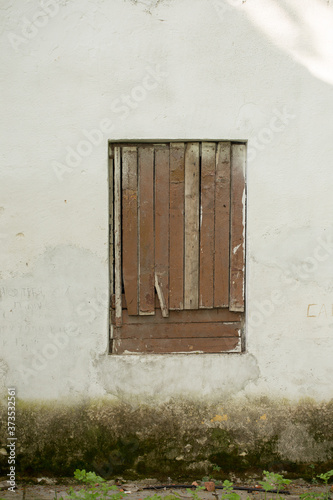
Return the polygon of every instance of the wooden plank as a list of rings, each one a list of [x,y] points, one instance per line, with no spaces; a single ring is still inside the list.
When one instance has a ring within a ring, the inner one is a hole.
[[[139,146],[138,151],[139,191],[139,265],[139,315],[151,315],[155,314],[154,261],[154,148],[151,146]]]
[[[129,315],[138,315],[138,197],[137,162],[137,147],[123,147],[122,150],[122,239],[123,258],[122,263],[125,295]]]
[[[108,172],[109,190],[109,278],[110,282],[109,287],[110,301],[109,316],[110,320],[109,325],[109,339],[111,340],[113,337],[113,327],[114,321],[113,317],[113,312],[111,308],[111,297],[114,296],[114,208],[114,175],[113,171],[114,167],[113,163],[113,150],[109,144]]]
[[[122,310],[127,309],[127,306],[125,294],[122,294]],[[111,308],[115,309],[115,296],[114,293],[111,297]],[[157,296],[155,294],[155,309],[158,309],[160,306],[159,300]]]
[[[200,271],[199,308],[213,308],[214,302],[214,233],[215,205],[215,151],[216,147],[215,143],[202,142],[201,165],[201,195],[200,218]]]
[[[245,145],[241,144],[232,144],[231,149],[231,224],[230,247],[230,302],[229,307],[231,311],[244,311],[244,285],[245,263],[245,246],[244,242],[245,236],[245,226],[244,222],[245,214],[245,166],[246,152]]]
[[[168,317],[169,303],[169,199],[169,183],[169,147],[156,147],[155,150],[155,287],[157,292],[164,317]]]
[[[185,159],[184,157],[185,147],[184,143],[171,143],[170,146],[170,248],[169,291],[169,310],[182,310],[184,306],[184,209],[184,189]]]
[[[217,309],[195,310],[169,311],[169,316],[166,318],[163,317],[160,310],[156,310],[155,316],[150,316],[146,317],[140,316],[129,316],[126,310],[123,310],[123,324],[131,324],[135,325],[142,324],[152,324],[157,325],[161,324],[194,323],[240,322],[242,319],[242,313],[231,312],[227,307],[222,309]],[[156,329],[157,335],[158,337],[158,329]]]
[[[156,330],[156,325],[152,324],[126,324],[128,325],[123,324],[122,328],[116,332],[114,338],[130,339],[170,339],[193,338],[206,338],[233,337],[239,337],[240,335],[241,323],[186,323],[174,324],[162,323]]]
[[[121,257],[121,156],[120,147],[115,147],[114,150],[114,235],[115,247],[114,251],[115,255],[115,324],[117,327],[121,326],[122,320],[122,280]]]
[[[214,276],[214,307],[229,307],[229,258],[230,220],[230,161],[231,147],[230,142],[219,142],[217,146],[216,160],[215,193],[215,253]]]
[[[161,311],[163,318],[167,318],[169,314],[168,308],[166,302],[167,295],[163,292],[162,286],[159,280],[158,276],[155,272],[155,287],[160,304]]]
[[[185,259],[184,282],[184,309],[197,309],[199,296],[199,179],[199,143],[187,143],[185,154]]]
[[[114,201],[114,189],[113,158],[109,157],[108,167],[109,187],[109,236],[110,234],[109,241],[110,246],[109,249],[109,268],[110,290],[110,294],[114,294],[114,213],[113,209]]]
[[[239,337],[228,337],[224,338],[194,338],[172,339],[124,339],[114,340],[114,354],[133,353],[152,353],[156,354],[202,352],[205,353],[236,352],[241,352],[240,339]]]

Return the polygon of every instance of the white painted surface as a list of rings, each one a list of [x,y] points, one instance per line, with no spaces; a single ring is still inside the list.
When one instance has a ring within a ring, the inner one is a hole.
[[[292,0],[283,3],[273,0],[111,0],[63,0],[57,4],[44,0],[44,17],[39,3],[2,0],[2,97],[0,242],[1,246],[1,314],[0,387],[17,386],[19,398],[52,398],[108,395],[121,398],[129,395],[165,398],[178,395],[216,397],[227,394],[328,398],[332,396],[333,361],[332,217],[333,153],[332,89],[333,77],[333,7],[325,0]],[[247,192],[247,354],[110,357],[107,353],[108,226],[107,139],[248,139]],[[31,19],[40,27],[26,28]]]

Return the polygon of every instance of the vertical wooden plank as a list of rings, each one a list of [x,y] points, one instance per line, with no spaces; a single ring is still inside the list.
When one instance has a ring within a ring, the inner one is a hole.
[[[137,147],[123,147],[122,150],[122,242],[122,264],[125,296],[129,315],[138,315],[138,212],[137,207],[138,203],[137,194],[138,189],[137,176]]]
[[[199,283],[199,172],[200,166],[199,147],[199,143],[189,143],[186,145],[185,158],[185,261],[184,284],[184,309],[198,309]]]
[[[121,164],[120,147],[115,147],[114,150],[114,235],[115,247],[114,251],[115,255],[115,326],[121,326],[122,322],[122,281],[121,258]]]
[[[184,214],[184,186],[185,164],[185,156],[184,158],[185,147],[184,143],[170,143],[170,250],[169,289],[169,306],[170,310],[182,310],[184,306]]]
[[[154,261],[154,150],[153,146],[140,146],[138,150],[139,193],[139,277],[139,315],[155,315]]]
[[[109,233],[110,237],[109,258],[109,268],[110,290],[110,297],[114,292],[114,226],[113,222],[114,214],[113,207],[114,201],[114,197],[113,193],[114,191],[113,156],[113,152],[114,151],[110,152],[108,163],[109,192]]]
[[[155,283],[156,289],[160,303],[163,317],[167,317],[169,308],[169,147],[165,146],[155,147]]]
[[[219,142],[217,146],[216,158],[215,195],[215,245],[214,300],[214,307],[229,307],[229,254],[230,226],[229,220],[230,218],[230,161],[231,147],[230,142]]]
[[[110,301],[109,306],[109,336],[110,342],[109,347],[112,351],[112,341],[114,329],[113,328],[113,314],[112,310],[111,297],[114,296],[114,222],[114,208],[113,210],[114,202],[114,175],[113,171],[114,167],[113,154],[113,147],[109,144],[108,171],[109,193],[109,278],[110,282],[109,289],[109,297]]]
[[[214,210],[215,206],[215,151],[216,147],[215,143],[202,142],[201,163],[201,195],[200,218],[200,271],[199,308],[212,308],[214,304],[214,222],[215,214]]]
[[[231,224],[230,247],[230,300],[229,309],[232,311],[244,311],[244,287],[245,253],[245,247],[244,243],[245,235],[245,166],[246,152],[245,145],[241,144],[232,144],[231,149]]]

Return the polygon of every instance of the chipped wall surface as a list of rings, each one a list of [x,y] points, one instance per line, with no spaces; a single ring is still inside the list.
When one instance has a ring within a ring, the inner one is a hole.
[[[333,74],[333,7],[324,0],[293,0],[286,2],[259,0],[123,0],[16,2],[5,0],[1,4],[3,50],[1,55],[3,108],[2,113],[0,240],[1,269],[0,292],[0,392],[5,396],[8,386],[16,386],[19,401],[69,401],[79,405],[88,398],[107,398],[120,405],[136,398],[151,408],[184,398],[207,405],[214,401],[247,401],[250,406],[260,397],[287,398],[293,406],[300,398],[312,398],[319,403],[332,399],[333,310],[332,279],[333,230],[332,226],[333,144],[333,124],[331,114]],[[108,356],[108,209],[107,140],[170,139],[224,139],[248,141],[247,200],[246,352],[241,354]],[[329,460],[328,443],[314,446],[311,435],[301,422],[293,422],[279,429],[276,449],[286,458],[296,462],[300,455],[293,443],[304,441],[304,460]],[[320,443],[333,439],[324,435]],[[240,410],[238,426],[243,429]]]

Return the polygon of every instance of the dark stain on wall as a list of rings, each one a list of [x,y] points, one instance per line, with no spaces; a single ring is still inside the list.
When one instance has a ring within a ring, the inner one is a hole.
[[[22,475],[40,472],[63,476],[71,476],[76,468],[92,470],[107,478],[121,475],[130,479],[153,476],[163,480],[170,476],[175,480],[186,478],[198,478],[213,473],[216,478],[228,476],[231,472],[241,475],[256,473],[260,474],[262,470],[286,471],[290,476],[312,477],[314,471],[308,466],[315,464],[317,472],[333,469],[333,400],[322,404],[309,399],[294,403],[261,398],[253,401],[245,400],[220,402],[212,404],[176,399],[155,406],[126,402],[119,403],[101,399],[72,405],[55,402],[20,402],[17,408],[17,472]],[[6,446],[7,410],[5,406],[1,408],[0,431],[0,475],[7,474],[7,463]],[[222,469],[218,472],[213,472],[214,464]]]

